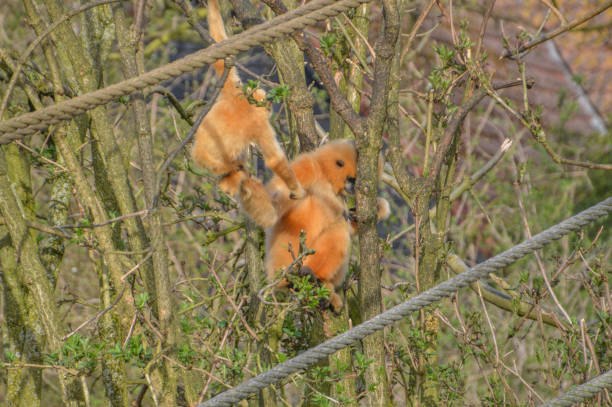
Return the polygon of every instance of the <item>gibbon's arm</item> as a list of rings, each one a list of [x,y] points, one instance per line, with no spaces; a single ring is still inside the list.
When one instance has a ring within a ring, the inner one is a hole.
[[[250,103],[250,97],[245,96],[236,69],[232,67],[218,99],[200,125],[196,134],[191,156],[200,167],[207,168],[219,177],[219,186],[226,194],[237,195],[245,212],[259,224],[267,228],[276,222],[277,216],[271,199],[260,181],[250,175],[246,169],[246,150],[250,144],[255,144],[262,150],[266,165],[286,183],[290,191],[289,198],[296,199],[305,197],[305,193],[292,170],[282,149],[276,140],[276,135],[269,121],[269,110],[264,106]],[[207,19],[211,36],[217,41],[222,41],[228,38],[220,12],[218,0],[209,0]],[[250,95],[258,101],[265,101],[265,91],[258,89]],[[220,76],[225,71],[224,60],[218,60],[213,65]]]
[[[208,0],[207,16],[207,20],[209,27],[209,31],[213,39],[217,42],[223,41],[228,38],[222,18],[220,13],[220,9],[219,5],[218,0]]]
[[[385,219],[389,217],[391,212],[389,202],[385,198],[381,197],[377,197],[377,222]],[[357,229],[356,208],[349,208],[349,219],[351,227],[351,235],[355,235],[357,233]]]
[[[314,185],[318,183],[326,183],[330,185],[335,194],[344,194],[345,182],[349,179],[354,179],[356,171],[356,151],[353,143],[349,140],[337,140],[328,143],[314,151],[300,154],[291,164],[291,168],[304,189],[310,192]],[[281,209],[289,196],[289,192],[278,177],[274,177],[267,185],[268,190],[275,201],[279,202]]]

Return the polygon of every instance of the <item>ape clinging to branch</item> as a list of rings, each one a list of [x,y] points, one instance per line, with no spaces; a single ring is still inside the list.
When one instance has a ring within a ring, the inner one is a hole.
[[[266,164],[289,187],[291,199],[301,199],[305,193],[290,167],[282,149],[276,139],[274,130],[268,121],[269,113],[266,107],[250,103],[241,88],[241,83],[235,68],[231,68],[228,78],[223,87],[218,100],[204,119],[197,130],[192,152],[193,159],[199,166],[207,168],[220,177],[220,186],[223,191],[232,195],[239,194],[241,203],[247,212],[262,226],[271,226],[276,220],[276,212],[271,205],[265,205],[267,192],[259,180],[250,176],[246,169],[246,149],[252,142],[260,148]],[[218,0],[208,0],[208,18],[211,36],[217,41],[226,40],[227,36],[219,10]],[[265,102],[265,92],[258,89],[251,95],[257,102]],[[224,60],[219,60],[213,64],[220,76],[224,70]]]
[[[278,212],[278,220],[266,233],[266,267],[269,278],[273,278],[276,271],[290,265],[294,258],[288,250],[289,245],[294,248],[299,247],[299,237],[302,230],[306,232],[306,248],[315,249],[315,253],[304,258],[303,266],[313,273],[330,291],[330,305],[335,312],[339,311],[343,303],[334,290],[343,282],[347,270],[350,251],[350,237],[354,229],[348,219],[348,209],[343,196],[353,190],[356,173],[356,151],[353,143],[347,140],[342,140],[329,143],[313,152],[300,155],[292,164],[292,168],[307,194],[305,198],[299,201],[290,200],[285,186],[276,178],[270,181],[268,190]],[[389,215],[389,206],[385,199],[378,198],[379,220]]]

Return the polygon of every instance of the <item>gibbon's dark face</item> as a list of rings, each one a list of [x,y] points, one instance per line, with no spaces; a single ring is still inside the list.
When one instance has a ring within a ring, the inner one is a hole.
[[[355,193],[355,184],[356,178],[354,177],[348,177],[345,182],[344,189],[344,190],[347,194],[354,195]]]
[[[338,194],[350,194],[354,193],[354,187],[356,172],[357,153],[353,142],[349,140],[340,140],[330,142],[319,149],[317,153],[319,161],[323,169],[324,175],[330,182],[334,190]]]

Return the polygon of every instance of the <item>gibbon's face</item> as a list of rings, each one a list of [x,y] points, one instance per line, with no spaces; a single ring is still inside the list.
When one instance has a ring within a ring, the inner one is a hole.
[[[339,141],[333,141],[325,145],[319,149],[318,154],[324,175],[330,182],[334,190],[338,194],[353,194],[356,174],[356,169],[357,153],[353,142],[348,140],[341,140]]]

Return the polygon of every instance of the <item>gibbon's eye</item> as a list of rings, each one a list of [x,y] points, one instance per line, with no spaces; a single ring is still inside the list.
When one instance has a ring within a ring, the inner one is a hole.
[[[341,160],[337,160],[336,163],[338,167],[342,167],[344,166],[344,162]]]

